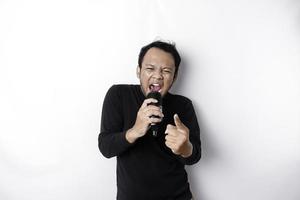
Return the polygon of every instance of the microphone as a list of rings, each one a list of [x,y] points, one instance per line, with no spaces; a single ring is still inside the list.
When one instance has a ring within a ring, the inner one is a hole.
[[[147,105],[153,105],[161,108],[159,109],[162,109],[162,98],[161,93],[153,91],[155,92],[150,92],[147,96],[146,98],[149,99],[147,98],[152,98],[157,100],[159,102],[155,103],[150,103]],[[155,137],[157,137],[158,130],[160,125],[152,123],[154,124],[151,124],[152,135]],[[152,117],[159,118],[158,116],[152,115],[153,116],[149,116]]]

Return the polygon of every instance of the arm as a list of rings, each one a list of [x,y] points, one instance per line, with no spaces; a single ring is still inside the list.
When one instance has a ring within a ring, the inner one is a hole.
[[[191,101],[187,104],[186,109],[186,116],[183,118],[185,119],[184,122],[189,129],[189,140],[192,146],[192,153],[191,155],[187,157],[183,157],[182,160],[185,164],[190,165],[197,163],[200,159],[201,157],[201,146],[200,133],[200,129],[198,123],[198,122],[194,108],[192,103]]]
[[[125,134],[126,136],[126,131],[123,131],[123,111],[121,105],[122,105],[121,98],[118,92],[118,86],[112,86],[108,91],[106,95],[103,103],[101,121],[101,131],[98,138],[98,145],[99,149],[104,156],[108,158],[119,155],[123,152],[127,150],[131,145],[126,139]]]
[[[170,148],[174,154],[178,155],[178,159],[185,164],[190,165],[196,163],[201,158],[201,153],[200,131],[195,113],[191,102],[187,103],[183,113],[181,113],[184,122],[182,122],[177,114],[174,115],[175,126],[170,124],[167,126],[166,133],[166,146]]]
[[[138,112],[136,117],[134,126],[128,130],[124,130],[124,115],[122,105],[125,105],[122,101],[122,96],[118,92],[117,86],[112,86],[109,90],[104,100],[102,112],[101,125],[101,133],[99,134],[98,143],[99,148],[103,155],[108,158],[120,155],[132,146],[138,138],[143,137],[146,133],[151,123],[156,123],[160,122],[163,115],[161,111],[158,106],[149,105],[150,103],[154,103],[158,100],[152,99],[145,99]],[[160,116],[160,118],[152,118],[153,115]]]

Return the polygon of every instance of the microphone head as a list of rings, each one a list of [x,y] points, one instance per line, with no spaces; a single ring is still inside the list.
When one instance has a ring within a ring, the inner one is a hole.
[[[146,99],[151,98],[155,99],[159,102],[155,103],[151,103],[148,105],[154,105],[159,107],[162,106],[162,97],[160,93],[158,92],[151,92],[149,93],[148,94],[146,98],[148,98]]]

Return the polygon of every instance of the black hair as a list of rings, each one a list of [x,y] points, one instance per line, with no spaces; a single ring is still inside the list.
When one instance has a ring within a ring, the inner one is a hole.
[[[150,48],[158,48],[166,52],[171,54],[173,56],[175,65],[175,68],[174,79],[177,75],[178,71],[181,60],[181,58],[176,48],[175,43],[170,43],[162,41],[155,41],[141,48],[139,55],[138,62],[139,67],[141,68],[142,66],[143,59],[145,55]]]

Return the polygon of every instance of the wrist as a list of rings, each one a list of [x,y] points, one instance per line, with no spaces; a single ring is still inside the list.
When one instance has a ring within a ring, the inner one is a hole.
[[[184,150],[181,155],[182,157],[186,158],[192,155],[193,150],[193,146],[191,142],[189,141],[188,141],[185,148],[184,149]]]
[[[127,131],[125,135],[126,140],[130,143],[134,143],[138,138],[138,134],[136,134],[136,130],[135,132],[133,128],[132,128],[128,130]]]

